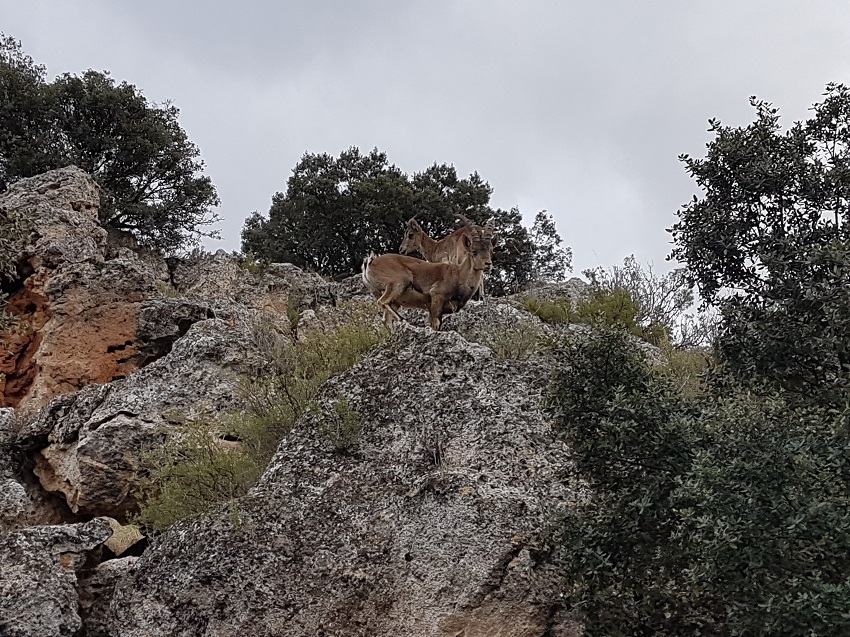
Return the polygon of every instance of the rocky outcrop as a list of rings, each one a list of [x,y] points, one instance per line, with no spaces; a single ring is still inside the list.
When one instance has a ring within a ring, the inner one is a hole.
[[[534,366],[512,361],[497,362],[490,350],[451,332],[437,333],[409,327],[370,357],[327,384],[317,408],[284,440],[257,488],[218,513],[176,526],[140,558],[132,575],[118,586],[110,608],[109,634],[129,637],[167,635],[338,635],[353,636],[506,635],[521,637],[574,634],[575,627],[560,614],[554,578],[541,559],[540,533],[570,498],[568,450],[558,440],[540,406],[541,375]]]
[[[79,599],[77,589],[78,573],[84,568],[89,553],[110,537],[111,530],[107,520],[96,519],[82,524],[32,527],[0,535],[0,634],[18,637],[54,637],[78,635],[83,625],[79,612]]]
[[[519,301],[474,303],[447,319],[442,333],[415,327],[425,314],[407,311],[412,323],[346,373],[326,383],[317,402],[283,441],[259,484],[250,493],[198,519],[177,524],[149,547],[137,528],[123,524],[135,504],[131,491],[140,453],[185,421],[209,418],[232,408],[240,381],[266,367],[270,344],[281,332],[303,340],[345,324],[378,321],[378,309],[356,276],[335,284],[287,264],[260,266],[221,252],[164,260],[136,250],[125,235],[105,232],[97,223],[98,189],[87,175],[72,167],[16,183],[0,199],[5,210],[27,210],[35,229],[15,248],[19,279],[6,288],[18,325],[0,338],[0,390],[0,599],[0,635],[192,635],[459,636],[564,637],[577,631],[558,603],[558,576],[547,567],[544,530],[576,496],[568,456],[541,407],[541,395],[553,363],[537,344],[572,328],[549,326],[522,309]],[[576,281],[535,291],[538,296],[579,296],[582,287]],[[44,528],[33,523],[81,522]]]
[[[335,286],[316,274],[305,272],[292,264],[276,264],[245,266],[239,259],[219,249],[214,255],[202,255],[172,261],[171,280],[174,287],[181,295],[193,300],[200,299],[209,304],[219,312],[228,313],[239,307],[261,310],[287,315],[291,305],[309,307],[323,302],[333,303]]]
[[[193,323],[185,336],[176,342],[170,354],[155,361],[125,379],[104,385],[92,385],[80,391],[55,398],[17,431],[16,443],[19,448],[36,452],[36,474],[47,491],[62,493],[73,513],[120,516],[135,504],[130,491],[141,451],[160,439],[170,424],[210,416],[226,409],[233,399],[234,390],[242,375],[254,372],[263,364],[263,358],[252,338],[250,325],[229,325],[218,318]]]
[[[133,503],[128,491],[139,451],[156,438],[170,422],[217,412],[228,404],[240,376],[263,365],[257,344],[251,344],[251,327],[263,308],[281,316],[288,326],[291,294],[310,303],[333,301],[333,287],[320,277],[286,264],[273,264],[255,272],[241,267],[239,259],[225,253],[166,260],[134,248],[132,237],[114,230],[108,232],[98,224],[99,189],[91,177],[73,166],[14,183],[0,198],[3,214],[26,217],[28,231],[12,244],[19,279],[11,284],[7,310],[18,319],[13,329],[0,335],[0,407],[14,406],[24,429],[13,432],[10,445],[29,454],[6,458],[10,468],[0,479],[0,516],[11,520],[24,505],[26,522],[75,521],[76,515],[122,515]],[[68,509],[54,506],[50,492],[67,500]],[[43,489],[32,478],[33,469]]]
[[[107,560],[99,564],[94,568],[80,574],[78,586],[79,604],[79,611],[84,627],[84,637],[118,637],[109,632],[108,624],[109,618],[109,605],[117,585],[133,573],[139,557],[131,556],[123,558]]]
[[[0,198],[0,208],[12,214],[26,214],[33,231],[20,246],[14,258],[21,278],[20,287],[10,295],[8,310],[18,318],[18,325],[10,332],[0,336],[0,372],[5,375],[2,404],[31,412],[47,403],[51,398],[94,383],[105,383],[125,376],[134,369],[136,319],[141,302],[156,293],[155,284],[165,264],[143,261],[130,250],[120,249],[116,258],[106,260],[107,233],[98,223],[99,189],[90,176],[73,166],[16,182]]]

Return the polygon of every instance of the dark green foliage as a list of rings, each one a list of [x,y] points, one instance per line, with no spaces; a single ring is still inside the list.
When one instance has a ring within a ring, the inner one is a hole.
[[[516,290],[530,282],[543,261],[552,266],[542,274],[554,278],[557,270],[569,267],[569,250],[558,247],[561,243],[550,217],[544,216],[534,237],[521,223],[522,217],[518,210],[493,210],[489,205],[492,188],[476,173],[461,179],[452,165],[436,164],[410,177],[389,162],[386,154],[374,149],[366,155],[353,146],[335,158],[330,155],[305,153],[288,179],[286,191],[274,194],[268,219],[256,212],[246,220],[242,234],[242,249],[265,261],[294,263],[300,267],[335,277],[342,277],[359,272],[363,258],[371,252],[379,254],[398,251],[407,220],[415,216],[432,238],[440,239],[457,228],[460,214],[479,225],[493,217],[498,239],[492,272],[487,276],[487,290],[498,294]]]
[[[660,371],[649,366],[620,330],[598,330],[587,340],[568,343],[561,355],[569,364],[556,377],[548,398],[558,425],[575,454],[577,471],[590,490],[589,496],[570,509],[556,529],[554,558],[564,570],[567,602],[586,624],[587,635],[840,635],[850,631],[850,526],[848,482],[850,472],[849,412],[810,407],[792,407],[779,394],[754,394],[741,389],[684,398]]]
[[[23,53],[18,42],[0,33],[0,185],[49,170],[73,164],[92,174],[102,188],[100,216],[103,223],[132,232],[142,244],[168,251],[197,242],[199,236],[213,235],[202,228],[220,220],[209,209],[219,203],[215,190],[209,178],[202,175],[204,165],[198,149],[187,137],[177,120],[180,111],[172,105],[153,106],[135,86],[125,82],[117,83],[106,73],[89,70],[78,76],[65,74],[50,82],[45,80],[45,69]]]
[[[491,210],[488,216],[493,218],[497,236],[497,242],[493,257],[492,269],[485,278],[487,294],[498,296],[518,292],[534,280],[536,246],[529,232],[522,224],[522,215],[517,207],[507,211],[501,209]]]
[[[746,127],[732,128],[711,119],[712,140],[704,159],[680,158],[705,194],[683,207],[672,230],[675,247],[672,256],[688,264],[690,275],[705,301],[720,308],[723,324],[718,344],[721,354],[740,381],[755,374],[767,378],[805,402],[819,386],[818,399],[842,405],[850,377],[850,357],[846,348],[850,338],[850,253],[850,207],[850,89],[840,84],[829,84],[823,102],[814,105],[812,118],[781,131],[777,108],[751,97],[757,119]]]
[[[811,119],[780,132],[776,108],[753,99],[758,119],[747,128],[729,128],[712,121],[713,139],[705,159],[682,158],[705,193],[683,208],[673,232],[676,258],[684,260],[706,303],[718,307],[722,321],[715,352],[717,361],[701,384],[679,384],[667,370],[648,367],[617,332],[597,333],[587,342],[569,344],[562,353],[570,367],[560,372],[550,392],[550,404],[567,441],[577,452],[577,469],[592,492],[557,526],[555,555],[565,569],[568,601],[586,621],[588,635],[850,635],[850,419],[847,347],[850,338],[848,195],[850,191],[850,90],[831,84]]]
[[[552,215],[543,210],[537,213],[531,231],[531,239],[536,248],[535,252],[533,278],[535,282],[545,283],[563,281],[567,272],[572,270],[572,250],[568,247],[561,247],[562,240],[557,231]]]

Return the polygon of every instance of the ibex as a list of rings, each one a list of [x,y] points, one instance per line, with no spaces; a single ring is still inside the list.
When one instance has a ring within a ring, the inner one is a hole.
[[[408,222],[403,241],[398,252],[404,255],[414,252],[419,252],[428,262],[461,264],[467,254],[462,238],[470,233],[475,229],[481,230],[481,226],[474,225],[474,223],[463,215],[459,214],[459,218],[465,225],[438,241],[431,238],[418,223],[415,218],[411,218]],[[479,294],[479,298],[483,299],[484,293],[483,273],[480,273],[478,286],[476,290]],[[492,240],[493,234],[492,221],[488,221],[484,228]]]
[[[433,330],[439,330],[443,315],[455,312],[463,308],[478,288],[483,271],[492,266],[492,229],[477,227],[465,232],[460,239],[466,255],[461,264],[427,262],[413,257],[395,254],[376,256],[372,254],[363,261],[362,280],[376,298],[383,311],[384,324],[391,332],[396,319],[402,320],[397,311],[399,307],[409,307],[423,309],[429,312],[430,325]]]

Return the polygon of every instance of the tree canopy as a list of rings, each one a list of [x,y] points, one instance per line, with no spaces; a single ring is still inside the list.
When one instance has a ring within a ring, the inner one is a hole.
[[[455,229],[460,214],[479,224],[493,217],[501,247],[494,257],[494,271],[488,278],[488,290],[503,291],[528,283],[537,273],[550,278],[563,277],[570,264],[570,252],[563,248],[550,216],[543,214],[537,234],[533,235],[521,223],[522,217],[518,209],[507,211],[491,208],[489,204],[492,188],[476,173],[461,179],[452,165],[436,163],[421,172],[409,176],[390,163],[385,152],[374,149],[366,155],[354,146],[338,155],[305,153],[292,172],[285,191],[274,194],[267,218],[256,212],[247,219],[242,232],[242,250],[268,261],[288,262],[335,277],[350,275],[359,271],[363,257],[371,251],[378,253],[397,252],[406,222],[414,215],[431,237],[440,238]]]
[[[204,165],[198,148],[190,141],[178,122],[179,110],[171,104],[159,105],[150,104],[138,88],[126,82],[117,83],[108,73],[89,70],[79,75],[63,74],[50,83],[46,79],[46,69],[24,53],[19,42],[0,33],[0,188],[18,179],[35,175],[47,170],[73,164],[92,174],[102,188],[100,219],[107,225],[132,232],[141,243],[167,251],[196,242],[199,236],[216,234],[204,228],[220,220],[210,209],[220,203],[210,178],[203,175]]]
[[[752,97],[756,121],[744,127],[727,127],[712,119],[714,136],[703,159],[681,158],[703,192],[682,208],[673,230],[674,255],[687,264],[686,276],[697,285],[706,305],[717,309],[720,322],[713,361],[699,383],[685,392],[677,371],[650,362],[622,331],[603,328],[561,345],[562,365],[549,390],[549,404],[557,425],[576,457],[576,472],[591,493],[569,508],[554,532],[552,557],[564,573],[563,599],[584,622],[587,635],[838,635],[850,632],[850,463],[847,344],[850,340],[850,261],[847,205],[850,198],[850,93],[842,84],[830,84],[810,119],[780,130],[777,108]]]
[[[673,226],[674,257],[687,263],[689,273],[706,303],[718,306],[724,322],[718,344],[727,363],[744,379],[754,375],[767,378],[804,397],[815,387],[832,386],[834,399],[841,402],[850,380],[850,195],[850,89],[840,84],[829,84],[823,101],[812,106],[813,116],[782,131],[777,107],[752,97],[756,120],[745,127],[722,126],[718,120],[709,120],[715,137],[708,145],[705,158],[680,157],[703,193],[681,209],[678,223]]]

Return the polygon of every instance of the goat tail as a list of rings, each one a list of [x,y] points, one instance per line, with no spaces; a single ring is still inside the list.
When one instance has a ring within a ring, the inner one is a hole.
[[[367,287],[371,287],[371,282],[369,278],[368,271],[369,266],[376,257],[377,256],[374,252],[370,252],[368,256],[363,259],[361,271],[361,277],[363,282]]]

